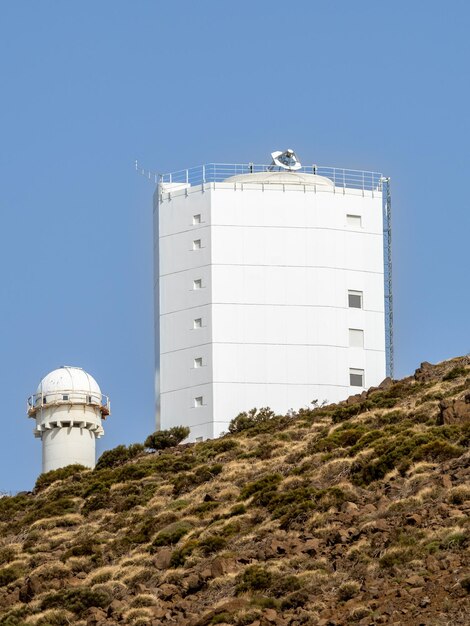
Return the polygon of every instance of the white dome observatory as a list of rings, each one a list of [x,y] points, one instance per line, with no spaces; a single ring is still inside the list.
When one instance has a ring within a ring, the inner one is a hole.
[[[28,398],[28,416],[36,420],[34,435],[42,440],[42,473],[72,464],[79,464],[92,469],[95,465],[95,440],[105,434],[101,423],[110,413],[110,405],[109,398],[101,393],[100,387],[92,376],[79,367],[63,366],[46,375],[39,384],[36,393]]]

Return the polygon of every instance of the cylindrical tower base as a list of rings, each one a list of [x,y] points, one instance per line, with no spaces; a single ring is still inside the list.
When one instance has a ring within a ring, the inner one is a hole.
[[[63,467],[72,464],[80,464],[86,467],[94,468],[95,464],[95,433],[86,428],[74,427],[57,427],[42,432],[42,471],[43,473]]]

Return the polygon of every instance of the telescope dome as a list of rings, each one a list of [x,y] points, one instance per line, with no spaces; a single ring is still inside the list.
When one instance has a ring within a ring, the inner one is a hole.
[[[92,402],[101,403],[101,391],[99,386],[95,379],[88,373],[80,367],[68,366],[63,366],[50,372],[43,378],[39,384],[36,392],[38,396],[45,396],[52,400],[59,396],[70,395],[70,400],[82,400],[82,395],[91,396]]]

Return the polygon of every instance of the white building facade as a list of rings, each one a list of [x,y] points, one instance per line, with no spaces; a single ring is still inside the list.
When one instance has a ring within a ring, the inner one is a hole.
[[[379,174],[312,167],[296,171],[270,171],[264,166],[210,166],[163,176],[155,194],[155,302],[157,429],[186,424],[191,429],[190,441],[216,437],[227,430],[230,421],[241,411],[268,406],[279,414],[308,405],[315,399],[334,403],[380,383],[386,376],[386,338],[384,296],[384,229],[381,178]]]

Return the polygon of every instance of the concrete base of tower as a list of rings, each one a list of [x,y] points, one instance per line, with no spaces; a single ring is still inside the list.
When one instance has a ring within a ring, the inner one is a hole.
[[[79,464],[89,468],[94,468],[96,463],[95,451],[96,445],[96,439],[95,434],[86,428],[72,427],[63,427],[59,428],[54,428],[42,432],[42,471],[43,473],[73,464]]]

